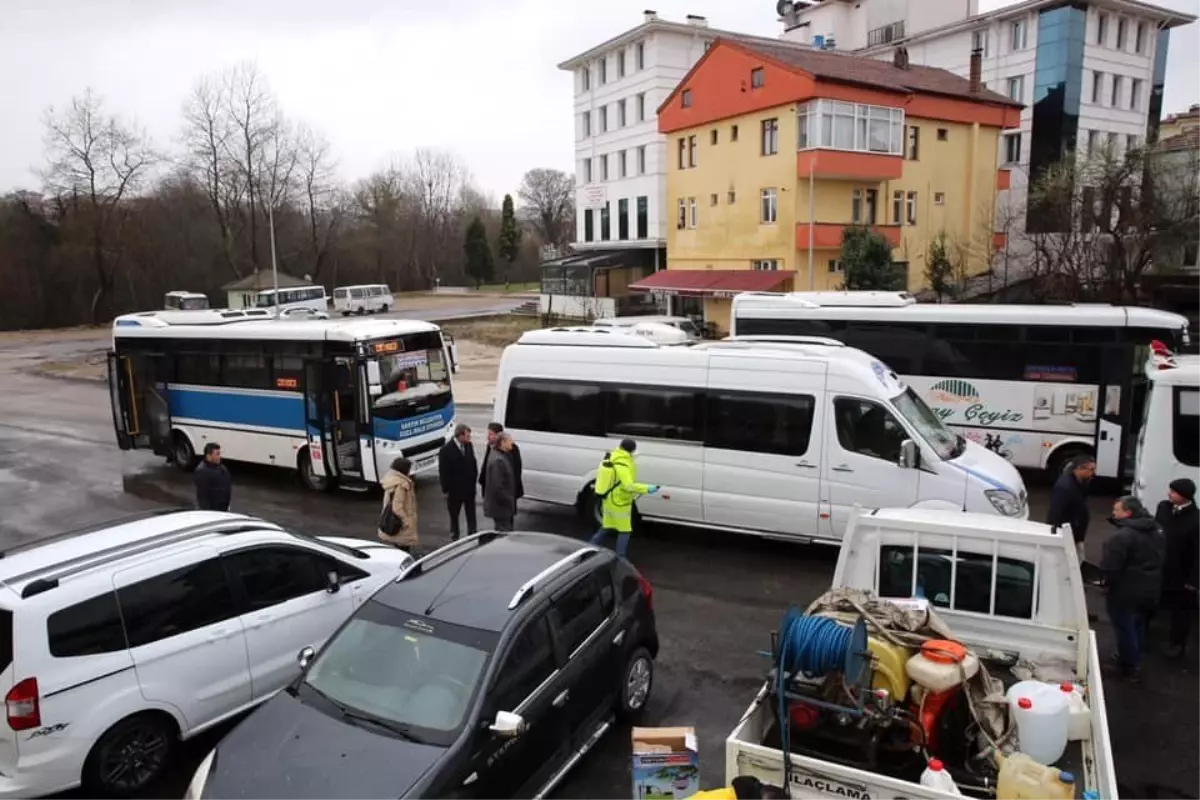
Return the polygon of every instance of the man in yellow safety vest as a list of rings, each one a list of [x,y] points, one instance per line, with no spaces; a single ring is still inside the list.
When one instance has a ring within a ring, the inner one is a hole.
[[[616,553],[623,557],[627,555],[629,538],[632,531],[632,517],[635,500],[641,495],[658,493],[660,486],[637,483],[637,470],[633,455],[636,450],[636,442],[631,439],[623,439],[618,448],[606,454],[598,470],[594,488],[602,509],[601,527],[591,539],[591,544],[602,545],[611,534],[617,537]]]

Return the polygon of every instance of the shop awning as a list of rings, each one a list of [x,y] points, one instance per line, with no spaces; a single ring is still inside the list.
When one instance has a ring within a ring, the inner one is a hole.
[[[629,285],[630,291],[658,293],[668,295],[702,296],[729,298],[743,292],[761,292],[780,291],[783,284],[789,281],[795,273],[790,271],[731,270],[662,270]]]

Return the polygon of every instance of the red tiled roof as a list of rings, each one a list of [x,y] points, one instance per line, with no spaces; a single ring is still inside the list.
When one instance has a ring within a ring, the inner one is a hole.
[[[1017,107],[1023,105],[999,93],[985,89],[978,92],[971,92],[969,80],[944,69],[915,65],[903,69],[896,66],[893,62],[835,52],[764,44],[757,42],[737,41],[739,46],[811,74],[821,80],[852,84],[905,93],[923,92]]]
[[[773,291],[794,275],[794,271],[724,270],[661,270],[629,286],[630,291],[651,292],[662,292],[670,294],[707,295],[746,292]]]
[[[1192,129],[1176,135],[1162,140],[1158,143],[1158,148],[1163,151],[1176,151],[1195,150],[1200,149],[1200,129]]]

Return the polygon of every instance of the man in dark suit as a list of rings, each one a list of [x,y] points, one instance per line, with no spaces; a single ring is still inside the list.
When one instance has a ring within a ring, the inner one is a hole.
[[[497,422],[492,422],[487,425],[488,433],[488,443],[484,459],[479,471],[479,484],[482,490],[486,490],[486,468],[490,454],[497,445],[500,434],[504,432],[504,426]],[[514,442],[508,452],[515,476],[516,500],[524,496],[524,490],[522,478],[522,461],[519,447]]]
[[[460,535],[459,518],[460,510],[465,511],[469,536],[477,531],[476,512],[476,481],[479,476],[479,470],[471,438],[471,428],[464,424],[457,424],[453,438],[444,445],[439,453],[439,475],[442,490],[445,496],[450,517],[451,539],[456,541]]]

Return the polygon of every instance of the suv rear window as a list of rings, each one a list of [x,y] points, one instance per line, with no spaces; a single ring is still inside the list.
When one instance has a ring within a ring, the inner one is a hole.
[[[2,672],[10,666],[13,660],[13,644],[12,613],[10,610],[0,609],[0,672]]]
[[[52,613],[47,620],[47,635],[51,656],[62,658],[83,656],[120,651],[126,648],[126,642],[115,594],[109,591],[98,596]]]

